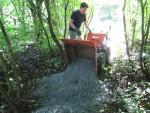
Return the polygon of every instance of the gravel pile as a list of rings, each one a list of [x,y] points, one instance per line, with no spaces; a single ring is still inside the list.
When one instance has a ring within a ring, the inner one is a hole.
[[[97,78],[95,72],[95,67],[93,61],[88,59],[78,59],[68,66],[68,67],[64,72],[48,76],[49,77],[44,77],[39,83],[37,88],[33,93],[33,95],[39,96],[41,101],[41,106],[35,111],[32,112],[35,113],[96,113],[99,106],[106,98],[106,94],[105,87]]]

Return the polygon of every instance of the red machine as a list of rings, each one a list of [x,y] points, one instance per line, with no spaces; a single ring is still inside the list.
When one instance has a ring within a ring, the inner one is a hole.
[[[87,40],[91,41],[95,43],[96,47],[101,47],[101,46],[103,43],[106,35],[103,33],[95,33],[89,32],[87,38]]]
[[[81,40],[65,39],[61,39],[62,43],[63,42],[65,49],[67,57],[67,63],[69,64],[74,61],[77,57],[84,58],[86,58],[93,59],[95,63],[95,71],[98,76],[100,70],[99,70],[100,68],[98,64],[97,58],[98,54],[97,52],[97,48],[100,48],[102,44],[103,43],[106,36],[104,33],[95,33],[89,32],[87,36],[87,40]]]

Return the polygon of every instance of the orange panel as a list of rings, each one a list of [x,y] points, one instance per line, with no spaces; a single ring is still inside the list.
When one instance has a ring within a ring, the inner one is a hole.
[[[66,45],[67,45],[80,46],[78,45],[85,46],[96,47],[95,42],[88,40],[80,40],[66,39],[61,39],[62,42]]]
[[[106,35],[103,33],[95,33],[89,32],[87,38],[87,40],[94,42],[95,42],[96,47],[100,47],[101,45],[104,41],[104,39]]]
[[[61,39],[61,40],[64,44],[67,56],[68,65],[69,64],[76,59],[76,57],[88,58],[92,58],[95,62],[95,67],[96,67],[95,71],[96,73],[98,72],[97,69],[98,71],[97,64],[97,57],[96,53],[97,55],[97,50],[96,43],[99,41],[93,41],[93,39],[89,40],[81,40],[65,39]],[[98,44],[100,44],[99,42]]]

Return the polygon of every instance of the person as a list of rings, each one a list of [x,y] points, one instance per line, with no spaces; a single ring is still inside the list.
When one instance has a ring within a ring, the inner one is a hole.
[[[82,23],[84,23],[85,27],[90,31],[91,31],[88,26],[86,20],[86,12],[88,8],[88,4],[84,2],[83,1],[80,5],[80,9],[72,12],[71,17],[69,24],[69,34],[71,39],[79,39],[81,35],[80,26],[81,28]]]

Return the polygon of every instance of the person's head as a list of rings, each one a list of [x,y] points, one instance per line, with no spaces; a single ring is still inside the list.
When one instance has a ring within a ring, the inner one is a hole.
[[[80,6],[80,13],[82,13],[82,14],[86,13],[87,8],[89,7],[87,3],[83,2],[82,2]]]

